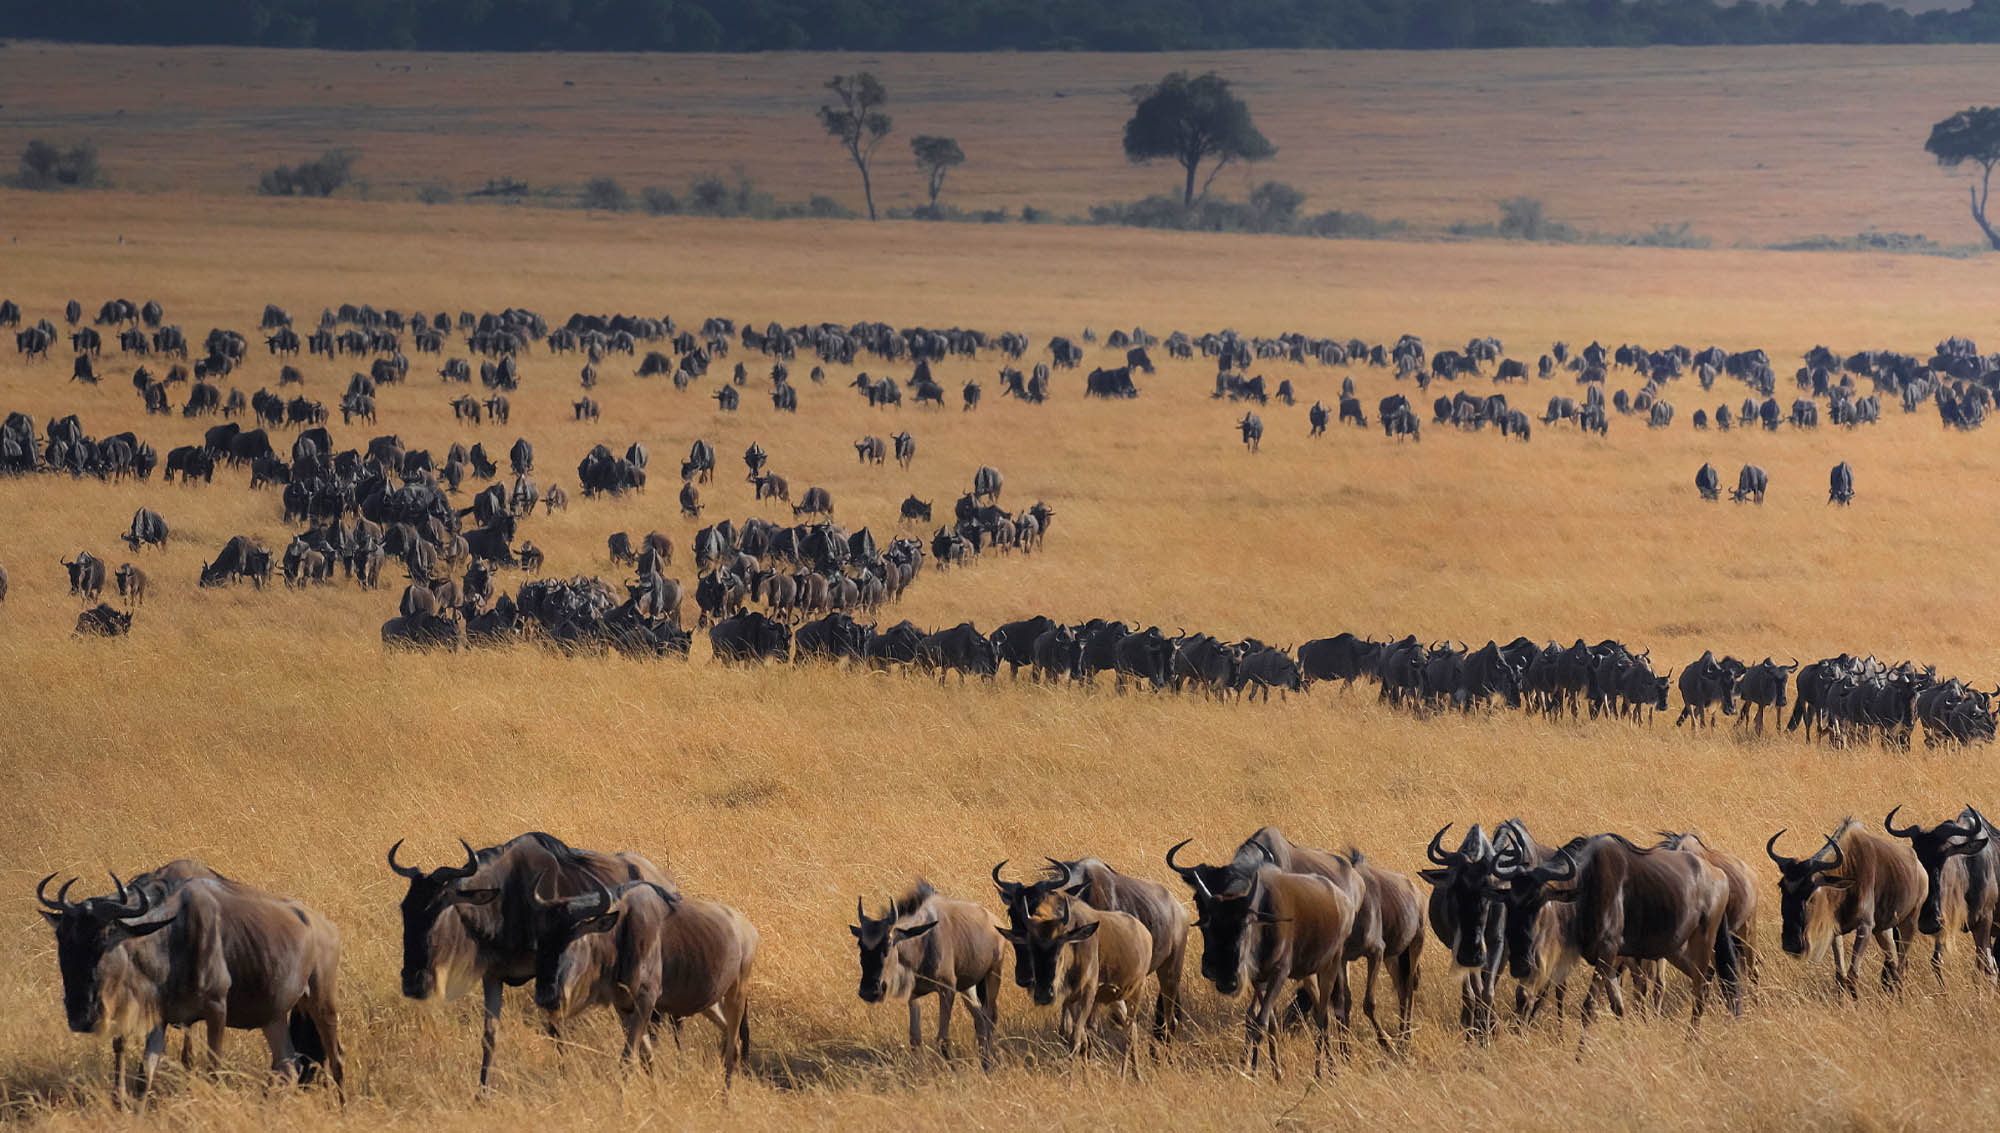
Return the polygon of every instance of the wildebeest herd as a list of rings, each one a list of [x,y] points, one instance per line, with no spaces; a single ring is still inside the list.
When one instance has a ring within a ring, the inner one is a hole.
[[[921,999],[937,998],[936,1041],[949,1059],[953,1008],[963,998],[983,1067],[992,1068],[1002,988],[1010,979],[1038,1007],[1054,1007],[1053,1031],[1072,1057],[1118,1033],[1121,1071],[1144,1075],[1140,1026],[1151,994],[1150,1046],[1163,1055],[1187,1018],[1186,962],[1199,935],[1199,974],[1226,1000],[1247,991],[1242,1068],[1282,1075],[1277,1036],[1290,1018],[1312,1030],[1315,1074],[1353,1058],[1350,965],[1362,963],[1362,1013],[1378,1046],[1393,1059],[1408,1053],[1426,943],[1433,938],[1456,975],[1465,1040],[1495,1041],[1502,974],[1516,981],[1513,1014],[1522,1029],[1549,1010],[1559,1031],[1572,977],[1581,977],[1581,1058],[1600,1002],[1625,1015],[1627,978],[1639,1004],[1663,1008],[1669,968],[1690,982],[1692,1028],[1701,1022],[1712,987],[1737,1016],[1754,997],[1763,964],[1759,882],[1748,861],[1685,830],[1643,846],[1617,833],[1584,834],[1552,846],[1511,818],[1488,831],[1475,822],[1452,848],[1447,824],[1430,837],[1416,880],[1351,847],[1344,852],[1295,845],[1273,826],[1256,830],[1221,865],[1181,861],[1188,838],[1165,850],[1164,863],[1183,883],[1194,914],[1166,886],[1091,857],[1056,859],[1034,880],[1008,880],[1005,860],[990,869],[999,908],[946,896],[924,881],[871,910],[863,894],[850,927],[863,1002],[906,1001],[911,1046],[922,1046]],[[581,850],[535,831],[426,871],[388,849],[388,867],[403,880],[401,990],[411,1000],[449,997],[479,985],[484,998],[479,1087],[489,1088],[504,987],[529,984],[549,1034],[591,1008],[612,1007],[624,1028],[623,1059],[650,1062],[659,1024],[701,1015],[717,1026],[725,1087],[751,1057],[751,982],[760,935],[731,905],[687,894],[646,856]],[[304,903],[264,892],[184,858],[82,899],[48,875],[34,892],[54,935],[70,1029],[112,1036],[114,1098],[125,1099],[127,1042],[141,1039],[140,1090],[150,1089],[171,1027],[203,1026],[212,1068],[228,1028],[264,1031],[274,1074],[291,1081],[323,1077],[344,1097],[338,997],[339,931]],[[1989,986],[2000,976],[1993,922],[2000,899],[2000,833],[1972,806],[1929,826],[1887,813],[1881,835],[1848,818],[1802,858],[1780,853],[1781,829],[1763,847],[1775,866],[1780,949],[1829,966],[1843,996],[1860,998],[1863,956],[1880,949],[1882,986],[1899,991],[1918,935],[1932,937],[1932,968],[1941,984],[1950,940],[1970,934],[1976,974]],[[1378,1016],[1375,989],[1384,974],[1396,1000],[1393,1026]]]

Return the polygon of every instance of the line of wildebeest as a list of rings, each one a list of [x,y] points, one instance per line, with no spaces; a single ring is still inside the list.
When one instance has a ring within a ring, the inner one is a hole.
[[[1296,846],[1272,826],[1256,830],[1222,865],[1181,861],[1188,838],[1165,852],[1165,864],[1186,886],[1194,914],[1160,882],[1123,873],[1098,858],[1052,859],[1040,878],[1009,881],[1003,860],[990,870],[999,907],[949,898],[921,880],[873,914],[860,896],[852,926],[862,1001],[907,1000],[911,1046],[922,1046],[921,999],[938,999],[937,1043],[948,1059],[953,1005],[964,998],[983,1065],[990,1069],[1006,971],[1037,1007],[1055,1006],[1055,1037],[1075,1057],[1108,1031],[1122,1033],[1121,1069],[1142,1077],[1140,1033],[1144,993],[1154,991],[1151,1045],[1164,1058],[1188,1014],[1182,986],[1192,927],[1201,935],[1200,974],[1225,998],[1248,989],[1242,1064],[1253,1075],[1264,1057],[1281,1078],[1277,1033],[1288,1017],[1313,1029],[1317,1076],[1337,1043],[1342,1062],[1352,1058],[1350,964],[1364,963],[1362,1013],[1389,1058],[1407,1056],[1427,936],[1444,948],[1459,990],[1460,1023],[1468,1042],[1492,1042],[1502,973],[1514,979],[1517,1030],[1552,1005],[1559,1032],[1571,976],[1583,974],[1580,1058],[1600,999],[1624,1016],[1626,976],[1640,1005],[1663,1012],[1669,967],[1691,983],[1690,1029],[1699,1026],[1713,982],[1739,1015],[1761,979],[1757,878],[1746,861],[1685,830],[1645,846],[1608,832],[1545,845],[1512,818],[1488,833],[1477,823],[1450,849],[1447,825],[1431,837],[1415,881],[1364,854]],[[701,1015],[718,1028],[725,1087],[751,1053],[749,998],[760,934],[742,912],[712,899],[690,896],[645,856],[580,850],[538,831],[479,850],[464,842],[465,861],[428,870],[399,861],[400,841],[388,851],[388,867],[403,879],[401,989],[412,1000],[452,997],[478,984],[484,1007],[479,1083],[488,1088],[504,987],[529,985],[552,1038],[562,1022],[597,1007],[612,1007],[626,1032],[622,1057],[651,1063],[658,1024]],[[227,1028],[263,1030],[280,1078],[344,1082],[337,993],[340,936],[331,923],[302,902],[265,893],[185,858],[77,900],[72,878],[49,895],[50,874],[35,888],[42,914],[54,928],[67,1022],[74,1032],[112,1035],[114,1098],[125,1099],[127,1040],[142,1037],[141,1090],[150,1089],[171,1025],[190,1028],[181,1055],[192,1069],[192,1026],[203,1025],[214,1068]],[[1781,950],[1815,960],[1830,953],[1837,990],[1858,1000],[1866,948],[1882,950],[1881,983],[1899,993],[1917,935],[1933,937],[1932,966],[1941,987],[1948,943],[1969,933],[1978,977],[1995,983],[2000,834],[1973,806],[1932,826],[1884,819],[1885,838],[1849,818],[1802,859],[1779,853],[1780,830],[1764,846],[1776,866]],[[1375,982],[1386,970],[1398,1010],[1393,1030],[1376,1016]]]

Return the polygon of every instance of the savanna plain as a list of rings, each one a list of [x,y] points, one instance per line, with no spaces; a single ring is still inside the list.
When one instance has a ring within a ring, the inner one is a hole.
[[[1989,749],[1829,750],[1792,736],[1485,712],[1418,719],[1327,684],[1268,704],[897,675],[813,667],[723,668],[705,655],[656,663],[543,651],[385,652],[378,637],[396,590],[196,588],[199,565],[237,532],[284,544],[277,497],[226,469],[207,487],[31,477],[0,482],[0,559],[12,576],[0,637],[0,1115],[53,1126],[348,1127],[1258,1127],[1442,1126],[1939,1128],[1991,1110],[2000,1004],[1957,941],[1940,989],[1919,963],[1904,993],[1836,997],[1829,972],[1780,955],[1767,836],[1787,826],[1798,845],[1852,813],[1872,824],[1897,803],[1934,822],[2000,787]],[[1299,407],[1267,406],[1261,453],[1236,443],[1237,405],[1210,400],[1212,364],[1164,362],[1135,401],[1085,401],[1079,372],[1059,372],[1047,405],[997,398],[997,354],[942,365],[943,384],[986,383],[980,410],[869,409],[847,384],[868,358],[800,386],[798,414],[772,412],[757,355],[742,410],[721,414],[709,394],[728,366],[682,394],[613,357],[597,390],[601,421],[573,422],[577,360],[528,354],[510,426],[457,426],[427,358],[381,396],[381,427],[332,428],[342,447],[391,431],[415,447],[530,438],[546,485],[596,443],[645,442],[659,465],[650,491],[527,521],[552,574],[624,575],[604,557],[610,531],[665,531],[691,584],[670,464],[698,437],[719,453],[708,515],[789,517],[733,474],[752,440],[793,484],[827,487],[843,524],[888,534],[908,493],[948,506],[982,463],[1003,469],[1010,510],[1042,498],[1058,513],[1043,550],[924,574],[883,622],[1109,617],[1289,645],[1342,631],[1450,640],[1619,638],[1673,667],[1701,654],[1909,657],[1989,686],[1997,677],[1993,436],[1942,431],[1931,407],[1857,430],[1694,432],[1691,411],[1742,401],[1740,385],[1671,385],[1672,428],[1614,415],[1605,439],[1539,426],[1530,443],[1428,426],[1416,445],[1344,428],[1308,439],[1304,407],[1353,376],[1364,404],[1408,388],[1378,369],[1264,361],[1252,369],[1299,390]],[[1202,236],[1068,227],[719,221],[371,201],[271,202],[225,193],[216,186],[64,196],[1,194],[0,295],[58,321],[65,300],[158,299],[194,339],[214,325],[250,331],[267,301],[308,323],[327,305],[670,315],[680,324],[853,321],[1025,331],[1041,357],[1050,337],[1115,327],[1394,339],[1415,332],[1434,349],[1491,333],[1526,360],[1558,341],[1766,348],[1785,377],[1812,345],[1925,352],[1949,334],[1995,339],[1992,264],[1927,257]],[[1579,1061],[1575,1018],[1467,1046],[1443,949],[1427,948],[1412,1048],[1394,1060],[1369,1045],[1315,1083],[1304,1033],[1286,1036],[1287,1080],[1240,1075],[1240,1008],[1196,979],[1182,1040],[1136,1084],[1105,1055],[1072,1062],[1053,1042],[1053,1013],[1004,988],[996,1070],[908,1049],[902,1007],[859,1002],[850,922],[857,893],[873,907],[921,875],[949,894],[991,903],[991,865],[1089,854],[1164,881],[1163,850],[1183,837],[1212,862],[1261,824],[1414,873],[1437,826],[1512,816],[1552,843],[1579,832],[1696,828],[1759,872],[1763,977],[1740,1020],[1713,1010],[1690,1040],[1680,985],[1664,1014],[1602,1023]],[[400,882],[382,860],[391,842],[430,865],[530,829],[654,858],[688,891],[739,907],[763,934],[752,990],[750,1071],[724,1094],[708,1025],[693,1021],[653,1074],[621,1072],[609,1013],[579,1021],[559,1054],[522,998],[509,998],[492,1094],[476,1103],[477,998],[419,1005],[398,994]],[[143,1116],[109,1107],[105,1042],[66,1031],[52,943],[31,892],[48,871],[133,872],[182,855],[311,904],[339,925],[348,1095],[265,1089],[261,1038],[232,1033],[220,1082],[169,1071]],[[1824,196],[1795,227],[1840,231],[1908,207],[1940,234],[1958,197],[1918,152],[1922,127],[1964,100],[1911,109],[1898,173],[1839,176],[1840,140],[1797,130],[1780,158]],[[142,505],[174,526],[129,639],[78,641],[59,555],[129,556],[115,538]],[[10,354],[0,358],[0,409],[80,417],[96,436],[131,428],[164,452],[208,423],[145,416],[122,360],[92,389]],[[1476,150],[1437,212],[1465,216],[1519,190],[1526,142],[1516,163]],[[1535,96],[1586,105],[1614,53],[1462,57],[1496,74],[1588,70],[1590,83]],[[1765,504],[1700,503],[1690,481],[1701,462],[1770,470]],[[1845,53],[1703,57],[1748,85],[1781,68],[1812,84]],[[1465,125],[1466,94],[1405,107],[1400,154]],[[1633,132],[1687,138],[1702,128],[1677,100],[1630,100]],[[920,446],[911,470],[857,465],[850,442],[905,428]],[[1678,219],[1737,215],[1733,178],[1710,171]],[[155,68],[275,64],[252,53],[128,53]],[[1357,145],[1320,160],[1329,197],[1372,168]],[[304,362],[306,396],[335,404],[351,363]],[[524,125],[509,144],[529,162],[558,162],[564,134]],[[1631,217],[1614,185],[1579,189],[1575,216]],[[810,93],[828,61],[803,56],[758,64]],[[1505,390],[1524,409],[1578,390],[1566,375]],[[1825,505],[1826,469],[1844,459],[1857,473],[1853,507]],[[310,57],[358,83],[400,56]],[[966,73],[1032,79],[1040,59],[978,59]],[[1817,129],[1881,136],[1882,117],[1825,113]],[[214,78],[186,88],[192,120],[233,88]],[[235,386],[275,386],[277,363],[256,350]],[[1087,170],[1045,178],[1075,201],[1099,193]],[[1032,150],[1033,118],[1011,114],[990,129]],[[464,144],[446,124],[423,136],[446,165]],[[1732,128],[1778,131],[1745,97]],[[1638,53],[1656,76],[1687,55]],[[62,100],[41,83],[6,100]]]

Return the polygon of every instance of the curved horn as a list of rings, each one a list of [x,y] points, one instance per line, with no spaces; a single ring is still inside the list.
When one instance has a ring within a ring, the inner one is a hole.
[[[411,880],[419,879],[423,876],[423,872],[417,868],[400,865],[397,860],[397,852],[405,840],[399,839],[388,851],[388,864],[393,873]]]
[[[1444,835],[1451,827],[1453,823],[1448,823],[1435,833],[1428,846],[1426,852],[1430,860],[1439,865],[1451,865],[1451,860],[1441,848],[1441,841]]]
[[[1073,872],[1069,865],[1051,857],[1045,858],[1060,873],[1060,880],[1057,886],[1058,890],[1067,888],[1071,882]]]
[[[467,861],[463,867],[448,867],[448,871],[442,868],[439,872],[454,879],[462,879],[471,876],[479,867],[476,851],[461,836],[460,841],[467,854]]]
[[[1192,841],[1191,837],[1176,844],[1167,851],[1166,858],[1166,864],[1184,879],[1194,883],[1198,883],[1198,876],[1192,867],[1179,867],[1175,860],[1176,853]]]
[[[992,868],[991,875],[992,879],[998,888],[1005,892],[1011,883],[1006,882],[1001,878],[1000,873],[1001,869],[1007,864],[1008,860],[1004,858]]]
[[[114,871],[107,871],[110,878],[113,882],[117,895],[118,903],[122,905],[129,901],[129,897],[127,887]]]
[[[1895,826],[1893,821],[1896,815],[1900,810],[1900,803],[1884,818],[1884,828],[1890,834],[1899,838],[1910,839],[1915,837],[1920,831],[1920,827],[1914,824],[1899,828]]]
[[[1262,842],[1256,842],[1255,844],[1263,855],[1267,863],[1275,865],[1277,860],[1272,850]]]
[[[861,895],[857,895],[857,924],[866,922],[864,899]]]
[[[45,892],[46,885],[58,874],[52,873],[41,879],[36,888],[36,897],[41,904],[52,910],[59,912],[67,912],[70,907],[66,901],[59,898],[53,900],[48,897]],[[67,884],[62,891],[67,892]]]
[[[128,897],[121,884],[120,898],[115,906],[100,904],[93,909],[95,915],[107,919],[127,919],[142,916],[152,908],[152,899],[143,889],[129,896],[136,899],[136,906]]]
[[[1544,882],[1557,882],[1573,880],[1577,875],[1576,861],[1566,847],[1559,850],[1553,859],[1543,867],[1531,872]],[[1543,871],[1558,863],[1564,868],[1562,873],[1544,873]]]
[[[1766,848],[1767,855],[1782,868],[1795,864],[1797,860],[1777,854],[1775,850],[1775,843],[1786,833],[1786,829],[1781,829],[1768,840]]]
[[[1819,867],[1822,872],[1838,869],[1844,862],[1844,855],[1838,844],[1831,835],[1826,835],[1825,840],[1825,846],[1814,854],[1812,859]],[[1820,862],[1820,855],[1830,849],[1834,855],[1830,862]]]

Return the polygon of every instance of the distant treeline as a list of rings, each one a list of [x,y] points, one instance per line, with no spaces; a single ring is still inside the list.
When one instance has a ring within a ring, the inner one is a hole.
[[[1149,51],[1254,48],[1412,49],[1814,43],[1855,44],[2000,42],[2000,0],[1974,0],[1969,10],[1913,13],[1875,3],[1715,3],[1710,0],[1079,0],[63,0],[0,0],[0,34],[23,38],[131,44],[219,44],[357,49],[745,51],[786,50],[940,51],[1043,50]]]

